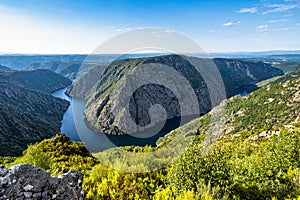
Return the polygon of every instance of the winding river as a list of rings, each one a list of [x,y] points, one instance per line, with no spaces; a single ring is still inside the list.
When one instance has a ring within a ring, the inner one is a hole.
[[[67,100],[71,103],[67,110],[64,114],[62,122],[61,131],[73,140],[76,141],[80,141],[84,142],[86,147],[93,152],[97,152],[101,151],[118,146],[122,146],[135,145],[142,146],[149,145],[154,146],[158,138],[163,136],[170,131],[176,128],[180,125],[180,119],[176,119],[168,120],[165,126],[161,125],[158,125],[164,128],[159,132],[153,136],[149,137],[135,137],[127,135],[123,136],[115,136],[107,135],[103,133],[97,133],[87,127],[84,121],[84,113],[86,101],[82,99],[67,97],[69,96],[65,95],[66,88],[65,88],[52,93],[52,96]]]
[[[65,93],[67,88],[65,88],[52,93],[52,95],[59,98],[67,100],[71,103],[67,110],[64,114],[62,122],[61,131],[75,141],[79,141],[84,142],[86,147],[93,152],[97,152],[101,151],[118,146],[131,146],[129,145],[143,146],[148,145],[155,146],[158,138],[163,136],[167,133],[183,124],[188,122],[196,116],[192,116],[187,118],[178,118],[167,120],[166,124],[162,123],[157,125],[157,127],[151,130],[148,130],[137,137],[132,136],[128,135],[122,136],[117,136],[107,135],[103,133],[99,133],[95,132],[87,127],[84,121],[85,118],[84,113],[86,101],[82,99],[68,97]],[[244,91],[238,93],[242,96],[246,96],[248,93]],[[152,133],[158,133],[150,137],[145,137],[148,135],[152,135]],[[160,131],[156,131],[158,126]],[[161,131],[161,127],[163,127]]]

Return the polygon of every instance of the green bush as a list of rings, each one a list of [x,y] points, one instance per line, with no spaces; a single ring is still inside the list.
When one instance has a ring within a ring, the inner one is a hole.
[[[39,167],[45,170],[49,170],[51,168],[52,162],[51,157],[49,156],[37,147],[38,146],[33,145],[29,145],[27,149],[22,157],[16,159],[12,164],[12,165],[17,164],[31,164],[31,165]]]
[[[299,141],[300,135],[299,129],[294,130],[285,130],[281,131],[279,136],[273,136],[269,139],[265,138],[254,142],[244,138],[244,140],[237,139],[230,141],[219,140],[209,151],[203,151],[202,143],[194,144],[183,157],[176,162],[169,171],[168,178],[170,185],[180,192],[188,191],[195,191],[195,193],[201,193],[197,184],[203,182],[212,186],[220,188],[219,195],[229,195],[230,198],[245,199],[270,199],[275,196],[279,199],[290,198],[296,198],[300,193],[299,177],[300,157],[300,143]]]

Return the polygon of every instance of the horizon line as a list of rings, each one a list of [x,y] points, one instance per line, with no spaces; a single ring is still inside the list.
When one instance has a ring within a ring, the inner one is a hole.
[[[188,52],[182,53],[184,52],[178,52],[178,54],[197,54],[201,55],[202,54],[206,55],[215,54],[241,54],[258,53],[262,53],[281,52],[299,52],[300,55],[300,49],[271,49],[269,50],[262,50],[244,51],[240,51],[222,52],[223,51],[217,52],[206,52],[200,53],[192,52]],[[83,53],[25,53],[27,52],[22,53],[4,52],[2,53],[0,50],[0,54],[1,56],[6,55],[26,55],[30,56],[39,55],[122,55],[122,53],[105,53],[101,54]],[[166,54],[166,52],[144,52],[146,53],[140,52],[142,53],[133,53],[123,54],[126,55],[132,55],[151,54]]]

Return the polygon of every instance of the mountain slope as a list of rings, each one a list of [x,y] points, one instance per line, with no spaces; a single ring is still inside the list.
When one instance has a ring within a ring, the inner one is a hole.
[[[221,75],[225,85],[226,92],[226,96],[221,97],[217,102],[212,103],[210,99],[208,88],[202,76],[191,63],[195,63],[204,67],[209,65],[210,60],[190,57],[186,57],[175,55],[162,56],[149,58],[122,60],[116,61],[106,68],[102,76],[99,75],[105,66],[100,66],[91,70],[82,77],[71,86],[68,91],[69,95],[84,98],[88,100],[88,104],[85,114],[89,125],[99,131],[103,131],[108,134],[113,134],[120,135],[128,133],[126,130],[129,125],[128,116],[128,111],[136,123],[142,126],[154,126],[147,113],[152,104],[161,104],[163,107],[168,105],[167,119],[171,119],[180,116],[179,108],[172,93],[165,88],[151,85],[143,86],[133,97],[133,103],[128,110],[120,102],[122,95],[126,94],[126,88],[130,87],[131,82],[128,78],[129,74],[138,77],[144,74],[138,74],[147,64],[158,65],[167,65],[178,72],[187,79],[198,99],[200,115],[207,113],[213,107],[226,97],[230,97],[236,94],[244,91],[249,92],[257,88],[255,84],[260,81],[274,76],[283,75],[282,71],[262,62],[253,62],[237,60],[223,59],[214,59],[212,60],[216,65]],[[151,81],[158,82],[165,80],[172,79],[171,76],[162,77],[162,73],[152,69]],[[181,82],[174,80],[172,87],[179,91],[182,86]],[[188,105],[191,101],[188,96],[184,105]],[[192,111],[184,115],[195,115]]]
[[[217,126],[219,127],[219,136],[224,134],[230,136],[241,132],[250,131],[248,134],[251,134],[251,131],[258,132],[264,130],[275,129],[287,125],[300,123],[300,70],[297,71],[290,73],[273,80],[271,79],[267,84],[263,84],[262,88],[259,89],[244,97],[239,95],[226,100],[202,117],[198,118],[183,126],[171,132],[164,137],[160,138],[157,142],[158,146],[163,146],[165,142],[173,138],[180,137],[180,135],[189,135],[189,133],[196,133],[197,135],[213,133],[216,129],[212,129]],[[213,120],[213,116],[217,116],[219,116],[217,120]],[[224,109],[224,111],[220,113],[220,109]]]
[[[13,155],[11,156],[20,155],[24,149],[25,150],[28,144],[33,143],[52,136],[60,131],[61,122],[64,113],[69,105],[68,101],[55,98],[48,94],[19,87],[7,82],[0,82],[0,90],[2,91],[0,94],[0,125],[1,123],[0,132],[0,155]]]
[[[44,92],[49,93],[51,93],[55,91],[66,87],[72,83],[70,80],[60,75],[55,73],[48,70],[35,70],[31,71],[4,71],[0,72],[0,82],[6,82],[12,84],[16,86],[25,88]]]
[[[10,68],[0,65],[0,71],[5,71],[12,70]]]
[[[170,133],[160,140],[160,147],[167,145],[172,141],[179,140],[180,136],[184,136],[188,137],[189,133],[196,133],[200,136],[196,136],[183,156],[174,163],[168,174],[169,183],[174,186],[180,191],[187,190],[193,190],[200,193],[198,184],[202,183],[209,184],[216,189],[223,195],[227,195],[229,200],[233,198],[242,199],[270,199],[275,196],[278,199],[298,199],[300,194],[299,179],[299,163],[300,111],[300,69],[298,71],[291,73],[269,83],[262,88],[244,97],[237,96],[225,101],[225,115],[218,118],[223,120],[211,120],[214,115],[218,112],[218,106],[208,114]],[[215,135],[214,129],[217,125],[220,129],[219,133]]]
[[[71,84],[70,80],[62,76],[48,70],[36,70],[32,71],[0,71],[0,125],[1,123],[0,132],[0,155],[20,155],[26,148],[28,144],[50,137],[59,132],[63,115],[69,105],[68,101],[63,100],[56,98],[49,94],[55,91],[66,87]]]
[[[227,98],[232,96],[244,92],[242,91],[250,92],[256,89],[255,84],[256,83],[263,80],[268,79],[275,76],[283,75],[282,71],[273,67],[270,65],[263,62],[258,62],[246,61],[235,59],[236,60],[228,59],[223,59],[217,58],[213,60],[216,65],[222,76],[225,86],[227,94]]]
[[[77,75],[79,69],[81,65],[81,62],[60,61],[59,61],[47,61],[49,62],[34,63],[28,66],[27,68],[28,70],[43,69],[47,69],[62,75],[66,77],[71,79],[75,79]]]
[[[96,63],[94,62],[86,62],[83,64],[79,61],[46,61],[48,62],[44,62],[34,63],[32,64],[27,67],[27,70],[46,69],[50,70],[70,79],[75,79],[81,74],[96,65]]]

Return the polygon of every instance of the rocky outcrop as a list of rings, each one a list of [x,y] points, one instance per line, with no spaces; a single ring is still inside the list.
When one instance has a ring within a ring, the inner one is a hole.
[[[68,94],[72,96],[84,98],[88,101],[85,113],[88,125],[98,131],[115,135],[132,134],[144,128],[152,128],[155,124],[165,120],[183,116],[197,116],[202,115],[208,112],[226,98],[233,96],[242,91],[250,92],[257,88],[255,84],[262,80],[283,74],[282,71],[262,62],[255,62],[227,59],[207,59],[173,55],[148,58],[123,60],[114,62],[104,69],[100,67],[95,68],[73,84],[68,90]],[[224,96],[222,92],[222,86],[224,90]],[[163,108],[166,112],[160,112]],[[217,94],[217,98],[212,96]]]
[[[57,199],[66,200],[64,199],[73,200],[82,200],[84,196],[82,189],[83,176],[80,172],[74,171],[69,171],[68,173],[55,177],[50,176],[50,174],[36,167],[30,165],[20,164],[21,165],[16,165],[8,169],[4,167],[0,167],[0,200],[13,199],[19,200],[28,199],[41,199],[46,200]]]

